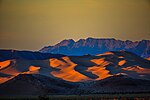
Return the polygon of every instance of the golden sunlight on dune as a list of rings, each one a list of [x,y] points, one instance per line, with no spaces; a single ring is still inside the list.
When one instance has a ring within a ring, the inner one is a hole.
[[[9,69],[9,70],[1,72],[5,74],[12,75],[9,77],[0,77],[0,84],[5,82],[11,79],[20,74],[20,73],[14,70]]]
[[[40,67],[34,66],[30,66],[29,69],[29,71],[25,72],[20,73],[22,74],[38,74],[39,72]]]
[[[1,84],[11,79],[7,77],[0,77],[0,84]]]
[[[14,65],[10,65],[9,67],[2,70],[1,69],[1,73],[7,74],[10,75],[17,75],[21,73],[21,72],[18,71],[14,66]],[[16,62],[16,60],[12,60],[12,61],[15,65]]]
[[[104,69],[107,67],[101,66],[103,67],[97,66],[95,66],[88,68],[88,70],[86,71],[91,72],[96,75],[100,77],[95,80],[100,80],[106,78],[110,76],[113,76],[111,75],[110,75],[108,70]]]
[[[125,64],[126,62],[126,60],[122,60],[118,62],[118,65],[121,66]]]
[[[95,56],[100,56],[111,55],[115,53],[110,52],[106,52],[103,54],[98,54]]]
[[[0,84],[1,84],[13,78],[18,75],[20,74],[18,72],[18,74],[8,77],[0,77]]]
[[[30,66],[29,69],[29,71],[37,71],[41,68],[40,67],[34,66]]]
[[[94,59],[90,61],[93,62],[99,65],[105,62],[105,59],[103,58],[99,59]]]
[[[78,81],[82,82],[81,81],[91,80],[91,79],[84,75],[83,75],[76,71],[74,69],[77,64],[73,63],[69,58],[70,57],[63,57],[61,58],[65,61],[62,61],[58,59],[54,58],[50,59],[50,66],[54,67],[52,68],[57,68],[61,70],[59,71],[55,71],[51,72],[52,75],[56,77],[60,78],[67,81],[76,82],[80,82]]]
[[[150,61],[150,57],[149,57],[146,59]]]
[[[8,61],[1,62],[1,66],[2,64],[4,69],[1,69],[0,73],[1,72],[3,74],[7,74],[11,76],[7,77],[0,77],[0,84],[5,82],[11,79],[21,73],[21,72],[18,71],[14,68],[16,67],[12,67],[14,66],[9,64],[12,62],[14,65],[16,63],[16,60],[6,60]],[[5,66],[5,67],[4,68],[4,66]],[[7,67],[8,66],[10,67]]]
[[[112,52],[105,52],[104,54],[110,55],[111,54],[115,54]]]
[[[126,68],[122,68],[123,70],[130,71],[134,71],[140,74],[150,74],[150,69],[148,68],[143,68],[139,66],[131,67],[130,66]]]
[[[106,61],[105,62],[104,58],[100,58],[102,59],[96,59],[90,60],[93,62],[99,65],[91,67],[90,67],[85,71],[91,72],[96,75],[100,77],[95,80],[100,80],[106,78],[113,75],[109,74],[109,72],[110,71],[106,70],[106,66],[110,63]]]
[[[9,60],[4,61],[0,62],[0,69],[2,69],[10,65],[11,61]]]

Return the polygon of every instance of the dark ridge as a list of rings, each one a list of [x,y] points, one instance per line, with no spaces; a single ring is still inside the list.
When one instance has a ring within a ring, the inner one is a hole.
[[[35,60],[42,60],[52,58],[59,58],[65,56],[65,55],[58,54],[44,53],[39,52],[25,51],[10,50],[0,50],[0,61],[8,60],[15,59],[20,59]]]

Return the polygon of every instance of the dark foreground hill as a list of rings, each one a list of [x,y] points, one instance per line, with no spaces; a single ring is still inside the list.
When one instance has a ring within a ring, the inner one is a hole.
[[[26,51],[12,50],[2,50],[1,48],[0,53],[0,61],[8,60],[13,59],[21,59],[36,60],[42,60],[51,58],[56,57],[61,57],[65,55],[58,54],[44,53],[45,54],[38,52]]]
[[[104,79],[100,81],[83,82],[79,82],[73,83],[74,82],[69,82],[59,79],[55,79],[48,77],[40,75],[34,74],[36,75],[28,74],[21,74],[23,75],[19,75],[8,81],[7,82],[0,85],[0,95],[3,96],[9,96],[28,95],[55,95],[61,94],[62,95],[74,94],[78,95],[89,94],[94,94],[113,93],[150,93],[150,81],[146,80],[137,79],[133,79],[122,75],[114,76]]]
[[[3,95],[37,95],[54,94],[67,94],[73,89],[77,87],[78,86],[74,83],[68,82],[60,79],[56,79],[41,75],[37,74],[21,74],[8,81],[0,85],[0,91],[1,89],[0,93],[1,97]]]

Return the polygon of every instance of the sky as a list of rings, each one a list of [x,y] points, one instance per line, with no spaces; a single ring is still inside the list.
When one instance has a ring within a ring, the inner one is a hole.
[[[74,39],[76,42],[78,39],[91,37],[96,38],[113,38],[123,40],[130,40],[135,41],[145,39],[150,41],[150,0],[0,0],[0,49],[9,49],[32,50],[38,50],[45,46],[49,45],[53,45],[59,42],[64,39]]]

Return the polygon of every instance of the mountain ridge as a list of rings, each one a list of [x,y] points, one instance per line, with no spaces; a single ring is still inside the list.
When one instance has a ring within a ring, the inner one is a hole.
[[[150,57],[150,40],[146,40],[136,41],[135,42],[128,40],[123,41],[121,40],[117,40],[113,38],[89,38],[85,39],[80,39],[77,41],[72,40],[74,39],[67,39],[63,40],[57,44],[52,46],[47,46],[39,50],[40,52],[45,53],[63,54],[66,55],[84,55],[89,54],[94,55],[103,53],[109,51],[118,51],[123,50],[132,52],[142,57],[146,57],[144,58]]]

